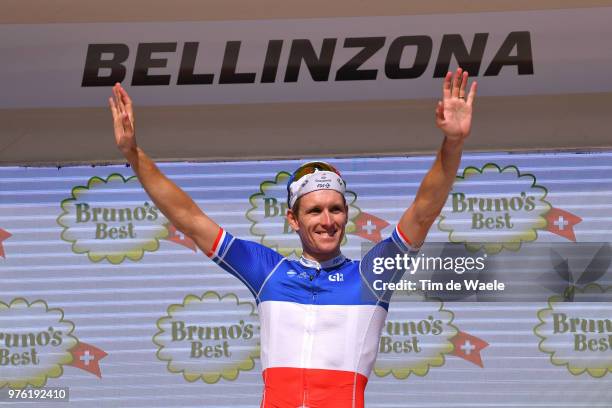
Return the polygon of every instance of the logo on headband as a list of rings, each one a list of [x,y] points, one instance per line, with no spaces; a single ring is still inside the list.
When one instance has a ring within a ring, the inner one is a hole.
[[[346,191],[346,186],[344,181],[334,172],[323,170],[315,170],[313,173],[302,176],[299,180],[290,183],[289,188],[289,205],[292,207],[301,196],[314,191],[327,189],[337,191],[344,195]]]

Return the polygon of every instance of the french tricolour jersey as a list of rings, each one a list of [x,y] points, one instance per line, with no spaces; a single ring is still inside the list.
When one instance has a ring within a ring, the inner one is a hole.
[[[363,407],[363,392],[377,356],[379,338],[387,314],[390,291],[380,290],[381,282],[397,281],[404,272],[395,270],[373,273],[373,264],[376,258],[386,258],[414,251],[401,231],[397,227],[389,238],[376,244],[365,256],[361,262],[350,260],[342,255],[321,264],[307,259],[291,260],[260,244],[239,239],[221,229],[209,256],[220,266],[241,280],[249,289],[256,299],[260,321],[261,351],[264,385],[261,407],[301,408],[352,408]]]

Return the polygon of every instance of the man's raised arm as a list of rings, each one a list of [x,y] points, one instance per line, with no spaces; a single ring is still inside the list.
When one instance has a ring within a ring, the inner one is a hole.
[[[208,218],[189,196],[159,170],[155,163],[138,146],[136,142],[133,109],[132,102],[126,91],[117,83],[113,88],[113,97],[109,97],[109,104],[113,117],[115,138],[117,146],[130,164],[139,181],[155,204],[173,225],[192,239],[204,253],[209,254],[213,247],[220,228],[215,222]]]
[[[472,110],[477,88],[476,82],[472,83],[469,94],[465,95],[468,81],[468,73],[463,71],[459,68],[454,74],[448,72],[443,83],[443,98],[436,107],[436,124],[444,134],[444,140],[432,167],[422,181],[414,201],[401,217],[398,228],[415,247],[421,246],[431,226],[441,211],[447,199],[456,175],[461,159],[464,141],[468,137],[471,130]]]

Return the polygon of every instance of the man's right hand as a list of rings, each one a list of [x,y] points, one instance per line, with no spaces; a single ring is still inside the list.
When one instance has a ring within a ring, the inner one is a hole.
[[[158,169],[154,162],[137,145],[135,136],[132,100],[118,82],[113,88],[113,96],[109,98],[109,104],[113,117],[116,145],[132,167],[132,169],[146,192],[160,210],[175,227],[193,239],[198,246],[204,253],[209,254],[214,248],[215,243],[220,234],[220,227],[206,215],[188,195]]]
[[[115,138],[117,147],[129,162],[138,157],[137,146],[135,135],[134,119],[132,102],[129,96],[119,83],[116,83],[113,88],[113,96],[109,98],[109,103],[113,118]]]

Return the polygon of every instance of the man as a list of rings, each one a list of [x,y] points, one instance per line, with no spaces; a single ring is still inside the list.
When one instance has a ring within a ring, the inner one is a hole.
[[[126,91],[117,83],[113,89],[114,97],[109,98],[117,146],[130,164],[147,193],[168,219],[181,231],[192,238],[201,250],[223,268],[241,280],[255,296],[260,320],[261,350],[264,384],[262,407],[355,408],[364,406],[364,390],[377,355],[378,343],[392,294],[386,290],[376,290],[372,284],[374,278],[389,282],[400,279],[402,270],[393,270],[380,274],[372,274],[372,260],[418,250],[445,203],[459,166],[463,144],[471,129],[472,107],[476,94],[475,81],[466,95],[468,73],[459,69],[454,73],[448,72],[443,83],[443,97],[436,107],[435,120],[445,137],[432,167],[423,179],[413,203],[402,216],[391,237],[381,242],[366,254],[362,262],[348,260],[341,254],[340,246],[348,219],[348,208],[344,196],[346,185],[339,172],[331,165],[321,162],[306,163],[294,172],[288,183],[288,222],[300,238],[303,250],[300,260],[291,260],[260,244],[235,238],[205,215],[188,195],[162,174],[151,159],[136,144],[132,103]]]

